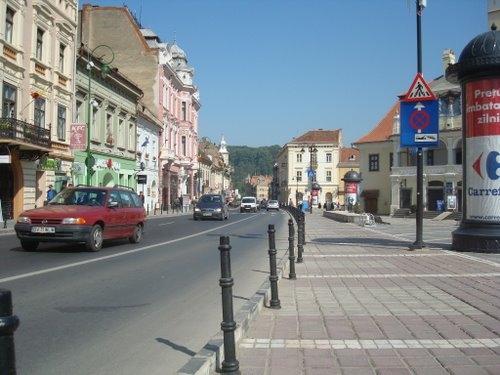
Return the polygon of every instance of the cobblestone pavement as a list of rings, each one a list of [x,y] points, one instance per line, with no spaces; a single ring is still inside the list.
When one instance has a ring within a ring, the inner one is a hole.
[[[433,233],[426,234],[430,248],[409,252],[407,246],[413,235],[414,222],[399,226],[396,220],[389,225],[367,228],[335,222],[314,214],[307,216],[307,243],[305,247],[304,262],[296,265],[297,280],[282,279],[279,284],[281,310],[263,309],[238,344],[238,357],[242,374],[308,374],[420,374],[424,375],[445,374],[500,374],[500,291],[498,287],[500,264],[494,257],[488,259],[447,250],[451,233],[456,223],[426,223]]]

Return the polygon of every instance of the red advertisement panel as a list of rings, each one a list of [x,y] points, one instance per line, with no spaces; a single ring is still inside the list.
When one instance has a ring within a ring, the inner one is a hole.
[[[86,150],[87,144],[87,129],[86,124],[71,124],[70,133],[70,148],[73,150]]]
[[[357,192],[357,186],[358,184],[354,182],[346,182],[345,185],[345,190],[347,194],[356,194]]]
[[[466,83],[466,108],[464,109],[466,114],[466,138],[496,135],[500,135],[500,78],[487,78]]]

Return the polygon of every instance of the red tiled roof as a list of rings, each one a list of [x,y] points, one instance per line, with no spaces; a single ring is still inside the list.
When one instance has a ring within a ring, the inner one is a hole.
[[[396,102],[389,111],[382,119],[370,132],[366,134],[355,142],[353,143],[355,144],[386,141],[392,135],[393,127],[393,118],[397,111],[399,111],[399,102]]]
[[[341,129],[331,130],[326,130],[318,129],[316,130],[311,130],[296,138],[292,139],[291,143],[331,143],[338,144],[339,142]]]
[[[341,163],[352,162],[358,162],[359,164],[359,158],[360,154],[359,149],[355,148],[341,148],[340,150],[340,154],[339,158]],[[351,156],[355,156],[352,159]]]

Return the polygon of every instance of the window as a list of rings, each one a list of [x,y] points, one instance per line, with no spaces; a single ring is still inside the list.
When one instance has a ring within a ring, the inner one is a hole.
[[[302,162],[302,155],[303,154],[299,153],[297,155],[297,161],[298,163]]]
[[[326,161],[327,163],[331,163],[332,161],[332,155],[331,153],[327,153],[326,156]]]
[[[186,103],[184,100],[182,103],[182,118],[185,122],[187,118],[187,110]]]
[[[16,118],[16,107],[17,91],[15,87],[4,82],[3,85],[2,113],[2,117],[9,118]]]
[[[57,136],[59,140],[64,141],[66,138],[66,107],[62,106],[63,105],[58,105],[57,118]]]
[[[327,182],[331,182],[332,180],[332,171],[326,171],[326,180]]]
[[[34,104],[34,124],[39,127],[45,127],[45,100],[42,98],[36,98]]]
[[[426,155],[427,155],[426,160],[426,165],[430,166],[434,165],[434,150],[427,150]]]
[[[370,154],[369,157],[369,171],[379,171],[379,154]]]
[[[119,192],[122,203],[122,207],[124,208],[128,208],[136,206],[135,205],[129,192],[121,191]]]
[[[128,149],[131,150],[135,150],[135,138],[136,134],[135,127],[133,122],[130,122],[129,125],[129,130],[128,135],[129,133],[128,145]]]
[[[390,168],[392,168],[394,163],[394,156],[392,152],[389,155],[389,162]]]
[[[113,143],[113,115],[110,113],[106,113],[106,143],[112,145]]]
[[[312,152],[310,155],[311,159],[311,163],[313,164],[317,164],[317,154],[316,152]]]
[[[182,155],[186,156],[186,136],[182,136],[181,138],[182,148]]]
[[[62,74],[64,71],[64,67],[65,51],[66,47],[64,44],[60,43],[59,50],[59,70]]]
[[[40,61],[42,61],[43,53],[43,40],[44,32],[42,29],[38,28],[37,27],[36,46],[36,58]]]
[[[455,150],[455,164],[457,165],[461,165],[462,163],[462,149],[460,148]]]
[[[296,180],[297,182],[301,182],[302,180],[302,171],[297,171],[296,174]]]
[[[13,37],[14,18],[15,12],[9,7],[7,7],[6,12],[5,36],[5,40],[12,45]]]
[[[119,191],[111,191],[109,195],[108,201],[108,205],[112,202],[116,202],[118,203],[118,207],[121,207],[121,201],[120,194],[117,192]]]
[[[118,123],[118,145],[119,147],[123,147],[125,146],[124,129],[124,120],[123,118],[119,118]]]
[[[92,132],[92,138],[96,140],[99,140],[100,136],[98,124],[98,121],[99,107],[92,106],[92,122],[91,126]]]
[[[80,123],[80,122],[84,121],[83,120],[82,116],[83,117],[81,112],[83,107],[83,102],[79,100],[77,100],[76,103],[76,122]]]

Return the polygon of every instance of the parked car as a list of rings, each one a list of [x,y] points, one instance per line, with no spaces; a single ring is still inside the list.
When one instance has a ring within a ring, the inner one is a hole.
[[[241,201],[240,208],[240,212],[257,212],[257,201],[255,197],[243,197]]]
[[[201,197],[198,202],[194,209],[193,218],[195,220],[209,218],[213,218],[221,220],[228,219],[229,217],[229,211],[227,206],[224,202],[224,200],[222,196],[218,194],[206,194]]]
[[[279,204],[277,200],[269,200],[267,204],[266,211],[275,210],[279,211]]]
[[[138,195],[130,188],[116,186],[112,188],[104,187],[86,187],[78,186],[74,188],[65,188],[50,201],[47,206],[25,211],[18,217],[15,230],[23,248],[28,251],[35,251],[38,247],[40,242],[55,242],[80,243],[85,244],[89,251],[99,251],[102,247],[104,240],[123,238],[128,238],[131,243],[138,243],[142,240],[146,216],[144,208]]]

